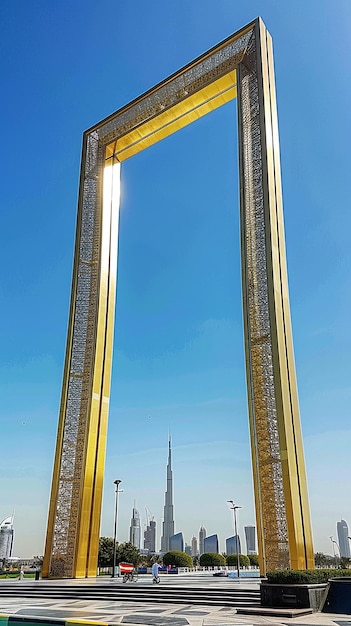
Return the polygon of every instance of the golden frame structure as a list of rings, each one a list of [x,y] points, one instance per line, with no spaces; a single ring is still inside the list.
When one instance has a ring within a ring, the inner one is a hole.
[[[118,224],[120,196],[120,163],[237,96],[238,102],[242,284],[248,401],[258,541],[261,570],[291,567],[299,569],[314,567],[313,550],[292,341],[283,219],[278,127],[271,37],[261,19],[252,22],[143,95],[84,133],[71,301],[63,383],[43,570],[43,577],[83,577],[96,576],[110,387],[116,287]]]

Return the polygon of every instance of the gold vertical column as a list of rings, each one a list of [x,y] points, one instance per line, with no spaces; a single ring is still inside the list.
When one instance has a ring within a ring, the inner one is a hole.
[[[262,574],[269,569],[289,567],[301,569],[314,566],[312,540],[298,402],[291,328],[283,219],[279,147],[272,47],[271,38],[262,21],[258,19],[244,59],[238,69],[239,156],[240,160],[241,231],[244,325],[251,442],[260,563]]]
[[[120,165],[113,155],[106,155],[95,132],[84,137],[71,300],[70,314],[58,431],[43,569],[43,577],[75,577],[96,576],[100,520],[112,359],[116,283],[120,182]]]
[[[112,363],[115,308],[118,232],[120,193],[120,163],[112,156],[105,161],[103,174],[102,231],[99,305],[97,318],[95,364],[93,375],[91,406],[89,421],[90,425],[87,437],[86,459],[82,498],[81,524],[79,529],[76,571],[75,576],[96,576],[98,556],[99,537],[107,431]]]

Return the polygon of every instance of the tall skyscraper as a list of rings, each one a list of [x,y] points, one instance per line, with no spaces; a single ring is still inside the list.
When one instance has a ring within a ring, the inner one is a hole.
[[[130,527],[130,542],[136,547],[140,550],[141,544],[141,527],[139,511],[135,508],[135,504],[132,511],[132,515]]]
[[[350,550],[350,546],[348,537],[349,535],[348,526],[345,520],[341,520],[340,522],[337,522],[337,531],[339,548],[340,552],[340,556],[342,557],[351,558]]]
[[[227,555],[236,554],[241,554],[241,544],[240,537],[239,535],[235,535],[226,539],[226,553]]]
[[[247,551],[247,555],[252,554],[256,554],[256,530],[255,526],[249,525],[244,527],[245,534],[246,540]]]
[[[198,547],[197,540],[196,536],[193,536],[191,542],[191,556],[195,557],[196,556],[198,555]]]
[[[13,514],[3,520],[0,524],[0,559],[7,559],[11,557],[12,553],[13,541],[14,535],[13,518]]]
[[[199,532],[199,553],[200,557],[205,551],[204,546],[204,541],[206,537],[206,529],[202,526],[201,525]]]
[[[156,551],[156,523],[154,520],[150,520],[147,525],[146,529],[144,533],[144,549],[149,551],[147,552],[151,553],[155,553]]]
[[[210,552],[215,553],[219,553],[219,546],[218,535],[214,534],[204,538],[204,551],[205,553]]]
[[[164,510],[164,520],[162,526],[161,548],[161,552],[164,553],[170,550],[170,539],[174,534],[174,524],[173,501],[173,480],[171,464],[171,439],[169,435],[168,450],[167,477]]]

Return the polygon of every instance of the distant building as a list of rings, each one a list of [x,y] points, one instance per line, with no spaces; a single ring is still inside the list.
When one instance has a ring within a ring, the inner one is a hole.
[[[3,520],[0,525],[0,559],[7,559],[11,558],[13,545],[14,534],[13,519],[13,514]]]
[[[156,551],[156,523],[154,520],[150,520],[145,531],[144,532],[144,549],[148,551],[150,553],[155,553]]]
[[[251,525],[249,525],[244,527],[245,534],[246,540],[247,551],[247,555],[252,554],[256,554],[256,530],[255,526]]]
[[[193,536],[191,542],[191,556],[193,556],[194,557],[198,555],[197,539],[196,536]]]
[[[226,539],[226,553],[227,555],[236,554],[241,554],[241,544],[240,537],[239,535],[235,535]]]
[[[168,450],[167,477],[164,510],[164,518],[162,526],[161,548],[161,552],[166,554],[170,549],[170,537],[174,535],[174,523],[173,500],[173,478],[171,460],[171,439],[169,436]]]
[[[337,522],[337,531],[340,556],[341,557],[351,558],[350,550],[350,546],[348,537],[349,535],[348,526],[345,520],[341,520],[340,522]]]
[[[218,536],[219,535],[215,534],[204,538],[204,552],[206,553],[210,552],[215,553],[219,553],[219,545]]]
[[[139,511],[134,506],[132,511],[132,515],[130,527],[130,542],[136,547],[140,550],[141,544],[141,527]]]
[[[191,550],[191,546],[187,544],[186,543],[184,550],[184,552],[190,556],[192,555]]]
[[[199,554],[201,555],[205,552],[204,547],[204,541],[206,537],[206,529],[202,526],[201,525],[199,532]]]
[[[174,550],[180,551],[184,551],[184,544],[182,531],[178,533],[173,535],[169,538],[169,550],[173,551]]]

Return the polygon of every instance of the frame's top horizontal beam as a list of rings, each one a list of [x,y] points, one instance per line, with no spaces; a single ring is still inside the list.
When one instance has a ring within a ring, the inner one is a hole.
[[[85,132],[85,136],[94,135],[104,146],[118,141],[117,151],[121,161],[132,155],[231,99],[236,96],[235,81],[236,83],[235,70],[244,57],[248,43],[260,19],[259,17],[169,77]]]
[[[236,69],[192,95],[152,118],[108,145],[106,151],[106,159],[113,155],[121,162],[163,139],[236,97]]]
[[[229,45],[229,44],[234,42],[247,33],[250,33],[261,18],[258,17],[254,20],[219,43],[171,75],[167,78],[148,90],[138,97],[109,116],[85,131],[85,133],[89,134],[103,126],[117,115],[123,113],[143,100],[159,89],[175,79],[213,55],[216,52],[218,52]]]

